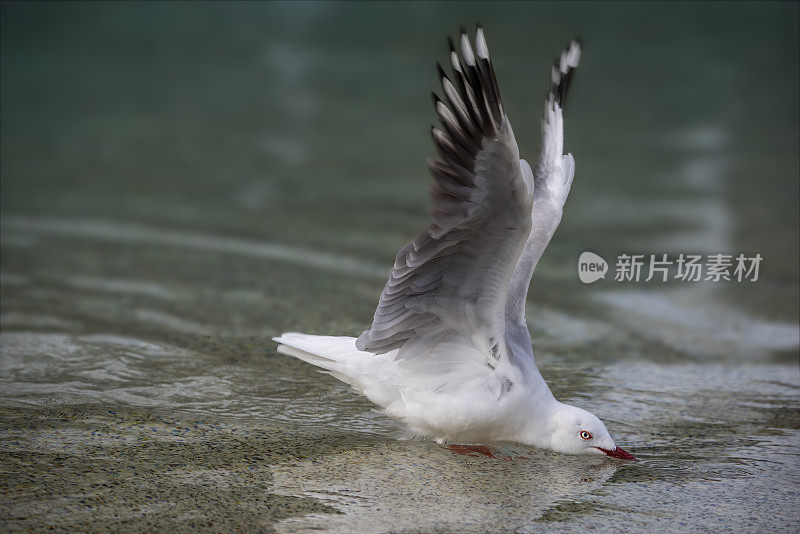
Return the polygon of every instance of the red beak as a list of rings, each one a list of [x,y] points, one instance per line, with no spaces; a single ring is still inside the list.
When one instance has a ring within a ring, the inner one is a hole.
[[[611,457],[621,459],[635,461],[639,461],[636,457],[619,447],[617,447],[613,450],[610,450],[599,447],[596,447],[607,455]]]

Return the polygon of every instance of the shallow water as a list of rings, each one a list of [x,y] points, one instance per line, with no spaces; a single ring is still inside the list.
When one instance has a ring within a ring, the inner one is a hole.
[[[250,5],[229,9],[213,5],[54,6],[3,4],[0,315],[0,527],[14,531],[53,527],[72,530],[145,529],[387,531],[734,530],[798,531],[800,524],[800,377],[798,370],[798,34],[796,6],[654,7],[484,6]],[[539,101],[551,55],[574,33],[584,37],[586,50],[567,110],[567,149],[576,155],[578,174],[561,226],[537,273],[528,315],[539,365],[557,397],[591,410],[604,420],[618,443],[642,459],[636,464],[559,455],[514,444],[496,444],[500,459],[459,455],[430,442],[404,440],[404,430],[336,380],[275,352],[270,337],[286,330],[354,335],[366,327],[395,251],[426,221],[428,92],[434,85],[433,60],[444,58],[443,35],[474,19],[484,22],[507,108],[524,156],[536,152]],[[576,258],[587,249],[609,260],[622,253],[761,253],[761,276],[755,283],[618,283],[611,276],[590,286],[577,281]]]

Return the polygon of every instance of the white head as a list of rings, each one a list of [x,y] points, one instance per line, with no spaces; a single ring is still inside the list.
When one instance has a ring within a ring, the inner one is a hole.
[[[574,406],[558,403],[557,407],[550,414],[550,448],[556,451],[571,454],[593,454],[606,455],[617,458],[631,460],[637,460],[633,455],[616,446],[602,421],[590,412]]]

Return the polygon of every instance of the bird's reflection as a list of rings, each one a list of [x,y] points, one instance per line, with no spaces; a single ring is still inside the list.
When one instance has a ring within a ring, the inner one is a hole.
[[[285,520],[276,526],[280,533],[301,529],[316,529],[333,532],[371,531],[391,526],[391,530],[412,529],[426,531],[471,526],[482,529],[515,529],[536,521],[548,510],[566,499],[577,499],[598,488],[615,473],[620,464],[601,457],[569,456],[512,445],[485,447],[478,453],[472,449],[456,450],[429,443],[387,442],[361,449],[339,452],[317,460],[273,466],[274,493],[315,498],[341,511],[342,515],[312,515]]]

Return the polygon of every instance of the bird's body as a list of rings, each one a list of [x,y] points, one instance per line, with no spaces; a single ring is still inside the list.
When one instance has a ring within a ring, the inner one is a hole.
[[[536,366],[525,316],[526,295],[533,271],[559,223],[574,174],[574,158],[563,154],[563,119],[561,107],[572,71],[578,64],[581,46],[574,40],[553,67],[551,89],[544,106],[542,146],[535,170],[520,156],[511,126],[504,112],[483,32],[478,28],[474,51],[466,33],[460,36],[461,57],[451,44],[452,80],[440,69],[444,101],[434,95],[434,104],[443,128],[434,128],[432,134],[440,159],[428,163],[434,178],[432,224],[399,252],[369,328],[358,338],[286,333],[276,339],[280,352],[309,362],[348,384],[382,408],[386,414],[405,423],[415,433],[443,441],[466,443],[515,441],[568,453],[606,454],[622,458],[634,458],[615,446],[602,422],[589,412],[556,401]]]

